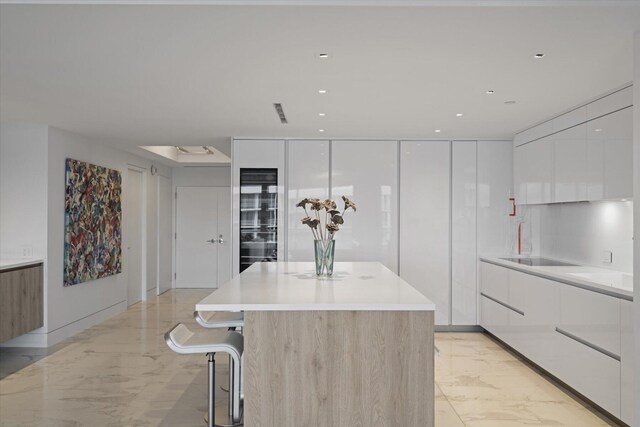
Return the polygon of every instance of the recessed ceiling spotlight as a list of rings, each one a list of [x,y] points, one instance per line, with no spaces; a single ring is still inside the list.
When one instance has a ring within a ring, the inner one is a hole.
[[[488,90],[487,89],[486,94],[493,94],[496,92],[493,90]]]
[[[462,113],[458,113],[457,112],[456,117],[461,117],[464,115]]]
[[[543,53],[538,53],[534,55],[534,58],[539,59],[543,58],[546,55]]]
[[[508,100],[510,101],[505,101],[504,104],[507,105],[512,105],[516,103],[516,101],[514,100]]]
[[[319,58],[324,59],[329,58],[329,54],[327,53],[320,53],[318,56]]]
[[[318,129],[319,132],[325,132],[325,130],[323,129]]]
[[[435,129],[434,131],[435,133],[439,133],[442,131],[439,129]]]
[[[596,132],[600,132],[603,130],[600,128],[598,128],[593,130]]]
[[[319,113],[318,115],[322,117],[326,116],[326,113]]]
[[[327,90],[323,89],[318,90],[318,93],[321,94],[326,94],[327,92]]]

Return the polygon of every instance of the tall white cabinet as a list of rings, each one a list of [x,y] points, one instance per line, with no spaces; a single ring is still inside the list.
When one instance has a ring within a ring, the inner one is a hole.
[[[400,146],[400,276],[434,302],[436,306],[435,323],[439,325],[446,325],[450,323],[451,294],[450,289],[450,175],[451,143],[447,141],[401,141]]]
[[[287,145],[287,169],[286,173],[287,189],[287,260],[292,261],[310,261],[314,259],[314,253],[312,241],[312,234],[308,226],[300,222],[305,211],[295,206],[301,199],[314,197],[325,199],[329,197],[330,149],[330,142],[325,140],[288,140]]]
[[[451,325],[473,325],[477,323],[477,217],[477,151],[478,143],[474,141],[453,141],[452,146],[451,206]]]
[[[238,179],[241,168],[278,168],[278,260],[314,261],[312,237],[307,226],[302,224],[303,211],[294,205],[304,197],[332,198],[342,207],[341,195],[347,196],[357,203],[357,212],[346,212],[345,222],[336,236],[336,259],[340,261],[380,261],[436,303],[435,321],[437,325],[478,325],[477,254],[504,252],[507,248],[509,195],[512,181],[512,162],[513,150],[511,141],[399,141],[343,140],[235,140],[234,145],[233,170],[234,184],[234,239],[238,238],[239,196]],[[234,274],[238,273],[238,249],[234,245]]]
[[[392,271],[398,273],[398,143],[394,141],[332,140],[331,157],[331,195],[341,208],[341,199],[343,195],[353,199],[357,206],[357,212],[348,211],[345,215],[345,223],[336,236],[336,259],[347,261],[369,261],[376,260],[381,262]]]

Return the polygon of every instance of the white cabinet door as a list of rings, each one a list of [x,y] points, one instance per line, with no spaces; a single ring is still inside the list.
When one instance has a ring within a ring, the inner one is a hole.
[[[513,180],[514,192],[516,204],[521,205],[527,204],[527,181],[526,175],[528,168],[527,162],[530,160],[526,158],[527,150],[522,146],[518,146],[513,149]]]
[[[284,260],[285,251],[284,246],[285,239],[284,212],[286,201],[284,193],[285,173],[285,142],[281,140],[233,140],[232,167],[232,208],[233,214],[232,221],[233,227],[232,234],[233,276],[239,274],[240,265],[239,256],[240,216],[240,168],[277,168],[277,174],[277,227],[277,260]]]
[[[398,143],[394,141],[332,141],[332,187],[331,196],[338,201],[344,195],[353,200],[357,206],[357,212],[348,211],[345,216],[345,223],[335,237],[336,243],[335,256],[337,261],[379,261],[394,272],[398,273]],[[342,204],[338,202],[340,209]]]
[[[451,282],[452,290],[451,295],[452,325],[477,325],[477,264],[476,219],[477,193],[476,185],[477,167],[477,141],[453,141],[452,146],[452,156],[451,229]]]
[[[621,420],[630,425],[637,425],[633,422],[634,416],[634,370],[634,346],[633,323],[633,301],[622,300],[621,303]]]
[[[587,142],[588,146],[590,179],[592,189],[589,200],[629,198],[633,197],[633,131],[632,106],[604,116],[587,123]]]
[[[436,306],[435,323],[441,325],[449,324],[450,309],[450,281],[449,264],[450,242],[449,228],[450,160],[450,143],[446,141],[401,141],[400,212],[400,276],[434,302]]]
[[[553,170],[552,169],[552,137],[548,136],[543,138],[516,148],[516,151],[521,150],[518,167],[522,167],[522,178],[526,187],[526,204],[536,204],[551,203],[552,199],[551,188]]]
[[[301,223],[304,213],[303,209],[295,206],[301,199],[317,197],[323,200],[329,197],[329,164],[330,160],[329,141],[317,140],[289,140],[287,144],[287,189],[288,243],[287,249],[288,261],[314,261],[313,238],[310,228],[306,225]]]
[[[554,167],[554,202],[565,202],[584,201],[588,199],[587,194],[587,190],[589,178],[589,173],[587,155],[587,143],[586,139],[587,129],[587,124],[583,124],[564,130],[553,135]]]
[[[507,253],[509,248],[508,239],[508,232],[510,224],[508,214],[511,210],[511,204],[508,199],[512,189],[513,177],[513,145],[508,141],[478,141],[477,156],[477,248],[478,254],[497,253]]]
[[[509,296],[509,269],[485,262],[480,262],[480,325],[487,330],[502,340],[507,341],[510,310],[505,305]]]

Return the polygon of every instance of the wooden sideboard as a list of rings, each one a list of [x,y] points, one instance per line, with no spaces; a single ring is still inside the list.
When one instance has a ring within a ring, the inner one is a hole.
[[[0,343],[43,326],[43,263],[4,269],[0,273]]]

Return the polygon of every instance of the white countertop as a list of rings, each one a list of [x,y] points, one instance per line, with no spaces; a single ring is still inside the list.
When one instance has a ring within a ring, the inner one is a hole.
[[[501,258],[508,258],[509,256],[500,257],[496,256],[481,256],[480,260],[485,261],[535,275],[570,284],[586,289],[629,300],[633,300],[633,275],[627,273],[595,267],[579,265],[573,266],[530,266],[509,261]]]
[[[31,258],[0,258],[0,271],[22,267],[43,263],[43,259]]]
[[[375,311],[435,311],[435,304],[398,276],[378,262],[339,262],[334,264],[334,275],[330,278],[316,278],[314,262],[266,262],[256,263],[195,305],[198,311],[323,311],[346,310]]]

